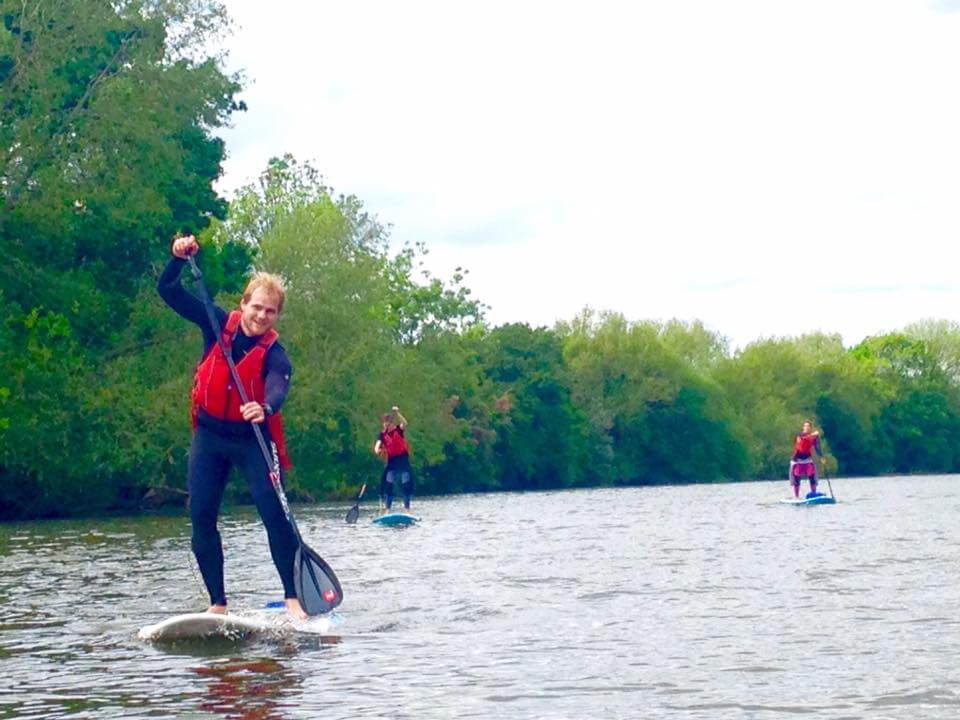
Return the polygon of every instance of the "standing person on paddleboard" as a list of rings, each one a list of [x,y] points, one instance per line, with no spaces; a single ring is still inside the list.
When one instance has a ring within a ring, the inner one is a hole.
[[[254,273],[244,291],[238,309],[228,312],[217,306],[213,307],[222,330],[221,338],[230,353],[250,401],[242,405],[225,358],[209,324],[204,303],[182,287],[179,276],[188,259],[200,250],[193,235],[174,239],[171,248],[172,257],[158,280],[158,292],[167,304],[181,316],[199,326],[203,334],[203,352],[194,377],[191,412],[193,431],[188,463],[188,484],[193,550],[210,597],[209,612],[227,613],[224,577],[224,559],[217,519],[230,468],[237,467],[244,475],[268,535],[270,551],[283,585],[286,610],[299,620],[307,617],[298,599],[294,579],[295,555],[299,542],[269,478],[269,470],[250,423],[257,423],[283,471],[289,468],[279,410],[288,392],[292,367],[273,327],[284,303],[284,290],[281,278],[265,273]]]
[[[794,450],[790,463],[790,476],[794,497],[799,499],[799,491],[802,477],[808,478],[811,496],[817,493],[817,472],[816,463],[811,453],[815,451],[820,460],[821,464],[825,463],[819,443],[820,431],[812,431],[812,424],[809,420],[805,420],[802,425],[802,431],[794,437]]]
[[[413,490],[413,477],[409,459],[409,448],[405,437],[406,419],[399,411],[398,406],[393,406],[390,414],[381,417],[383,430],[380,434],[374,449],[377,454],[385,452],[387,460],[386,468],[381,481],[380,493],[387,510],[391,508],[394,492],[398,484],[402,495],[404,508],[409,511]]]

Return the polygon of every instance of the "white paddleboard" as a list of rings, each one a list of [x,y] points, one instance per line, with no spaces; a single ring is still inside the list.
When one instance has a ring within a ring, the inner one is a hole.
[[[204,612],[177,615],[140,629],[138,635],[139,639],[156,642],[189,639],[198,639],[216,637],[239,640],[258,633],[271,633],[280,635],[291,632],[321,634],[328,632],[333,623],[328,616],[310,618],[304,621],[295,621],[282,612],[265,611],[246,615],[232,613],[224,614]]]

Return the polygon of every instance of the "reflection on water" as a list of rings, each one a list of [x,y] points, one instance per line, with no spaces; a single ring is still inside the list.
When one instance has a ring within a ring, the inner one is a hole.
[[[346,593],[335,635],[265,634],[242,641],[153,645],[136,640],[138,627],[206,606],[205,593],[191,570],[188,519],[175,517],[18,524],[0,528],[0,717],[463,718],[864,718],[955,718],[960,710],[960,639],[957,514],[960,496],[957,477],[833,480],[840,504],[794,508],[776,502],[788,492],[785,482],[473,496],[420,501],[421,524],[400,531],[371,524],[369,507],[355,526],[343,522],[345,507],[297,507],[301,531],[338,571]],[[256,514],[242,509],[224,517],[227,587],[233,611],[256,609],[279,597],[279,585]]]
[[[294,695],[301,683],[300,678],[284,664],[273,658],[260,658],[248,660],[240,658],[230,658],[191,668],[191,672],[199,676],[204,684],[197,707],[201,710],[243,720],[271,720],[283,718],[284,697]]]

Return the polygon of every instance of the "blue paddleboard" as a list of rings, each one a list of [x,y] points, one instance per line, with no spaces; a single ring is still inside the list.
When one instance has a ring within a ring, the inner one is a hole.
[[[818,493],[814,494],[809,494],[805,497],[801,498],[792,498],[779,500],[781,503],[793,505],[811,505],[834,504],[836,503],[835,498],[829,495]]]
[[[420,520],[419,518],[405,513],[388,513],[372,519],[372,522],[377,524],[394,526],[397,525],[410,525]]]

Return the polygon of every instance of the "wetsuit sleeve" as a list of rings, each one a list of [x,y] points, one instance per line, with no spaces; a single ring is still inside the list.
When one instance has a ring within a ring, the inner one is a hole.
[[[181,272],[187,261],[172,257],[158,279],[157,288],[159,294],[166,304],[182,317],[198,325],[203,333],[205,351],[217,340],[212,330],[202,301],[182,287],[180,279]],[[227,314],[223,309],[215,305],[214,309],[218,320],[222,327]]]
[[[264,391],[264,400],[266,404],[270,405],[274,412],[279,411],[288,393],[292,371],[292,366],[283,348],[279,343],[275,343],[270,349],[264,359],[264,376],[265,380]]]
[[[818,456],[822,457],[823,453],[820,444],[820,440],[819,436],[814,439],[813,447]]]

